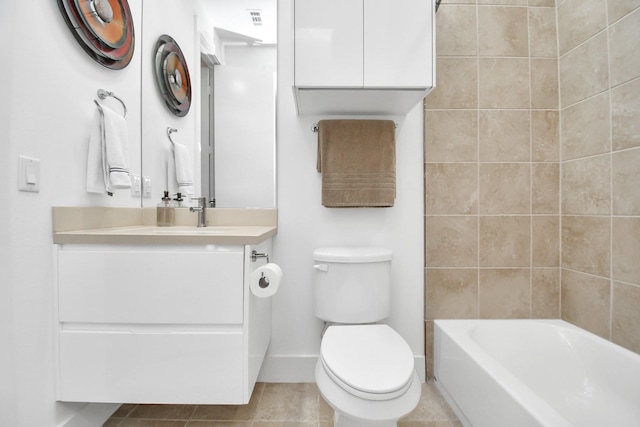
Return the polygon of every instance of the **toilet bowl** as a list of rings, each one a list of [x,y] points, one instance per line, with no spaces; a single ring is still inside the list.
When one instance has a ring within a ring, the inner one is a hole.
[[[335,427],[360,427],[368,426],[391,427],[396,426],[399,419],[412,411],[418,403],[421,392],[420,382],[414,368],[414,360],[411,350],[402,337],[387,325],[350,325],[330,326],[326,331],[321,344],[321,353],[316,366],[316,381],[321,394],[325,400],[335,410]]]
[[[391,267],[392,253],[389,249],[370,247],[330,247],[315,249],[314,254],[314,307],[316,317],[332,325],[327,327],[321,341],[320,355],[316,364],[315,375],[318,388],[325,401],[335,410],[335,427],[396,427],[399,419],[412,411],[418,404],[421,392],[421,383],[415,370],[413,352],[403,338],[388,325],[378,323],[389,316],[390,308]]]

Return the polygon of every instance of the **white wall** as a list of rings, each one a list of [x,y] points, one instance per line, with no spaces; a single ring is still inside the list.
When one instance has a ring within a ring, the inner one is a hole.
[[[89,58],[70,33],[55,2],[1,2],[0,11],[3,40],[8,40],[2,60],[4,80],[2,122],[2,183],[3,205],[0,224],[1,314],[0,341],[2,345],[0,360],[0,426],[38,427],[59,425],[84,409],[85,405],[56,403],[54,395],[54,365],[53,350],[51,205],[140,206],[139,198],[131,198],[130,191],[119,192],[113,197],[85,193],[85,182],[87,145],[90,126],[96,107],[93,103],[98,87],[110,90],[122,97],[129,107],[130,167],[139,173],[140,99],[139,95],[140,55],[138,42],[132,63],[125,70],[115,71],[106,69]],[[17,191],[17,167],[19,154],[41,159],[41,190],[36,195]],[[139,27],[141,0],[129,1],[135,23]],[[114,109],[121,108],[115,100],[106,100]]]
[[[321,118],[316,116],[296,116],[292,88],[292,0],[279,0],[278,5],[278,56],[277,155],[279,224],[274,243],[275,261],[283,267],[284,277],[279,292],[274,298],[273,313],[274,319],[273,338],[260,379],[270,381],[313,381],[313,369],[319,350],[322,323],[313,316],[312,283],[312,252],[316,247],[340,245],[377,245],[390,248],[394,251],[393,270],[392,313],[388,321],[408,342],[417,358],[417,366],[424,376],[423,289],[423,178],[422,109],[420,104],[404,118],[392,117],[399,125],[397,132],[397,199],[393,208],[363,209],[329,209],[321,206],[321,176],[315,171],[317,134],[311,132],[311,126]]]
[[[15,380],[14,372],[15,358],[15,352],[6,350],[14,347],[13,284],[9,280],[14,275],[11,262],[10,233],[10,212],[6,204],[0,211],[0,340],[3,349],[0,353],[0,425],[16,425],[17,414],[16,409]],[[10,32],[13,28],[10,22],[15,13],[17,2],[1,2],[0,7],[0,40],[10,40]],[[4,102],[0,103],[0,128],[3,134],[0,138],[1,143],[5,148],[10,142],[8,137],[12,132],[12,126],[10,118],[11,106],[6,98]],[[7,155],[9,150],[3,149],[0,159],[0,190],[6,193],[12,180],[10,165],[16,160]],[[4,72],[4,85],[9,88],[16,86],[16,79],[13,72]],[[12,50],[8,49],[0,63],[4,65]],[[9,101],[13,98],[9,96]]]

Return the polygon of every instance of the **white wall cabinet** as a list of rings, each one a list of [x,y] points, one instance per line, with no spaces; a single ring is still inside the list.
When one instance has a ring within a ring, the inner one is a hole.
[[[251,261],[251,250],[270,252],[270,240],[258,246],[248,246],[56,245],[56,364],[58,401],[137,403],[239,404],[248,403],[271,337],[271,298],[257,298],[250,292],[248,279],[251,271],[264,263],[263,259]]]
[[[363,0],[294,0],[294,37],[295,83],[296,87],[363,87]]]
[[[433,0],[294,0],[294,88],[299,114],[405,114],[435,86],[434,7]]]

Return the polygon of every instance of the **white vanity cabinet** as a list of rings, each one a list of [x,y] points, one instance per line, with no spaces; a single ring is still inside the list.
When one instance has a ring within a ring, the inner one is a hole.
[[[298,110],[302,114],[333,114],[337,113],[374,114],[405,114],[418,103],[435,84],[434,7],[433,0],[294,0],[294,86]]]
[[[249,277],[252,270],[265,263],[265,259],[252,260],[251,250],[270,253],[270,239],[259,245],[150,245],[64,244],[55,246],[56,274],[56,364],[58,401],[137,403],[239,404],[248,403],[271,337],[271,298],[256,298],[249,289]]]

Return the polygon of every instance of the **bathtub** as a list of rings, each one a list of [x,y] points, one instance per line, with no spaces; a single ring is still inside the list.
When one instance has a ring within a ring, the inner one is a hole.
[[[562,320],[436,320],[434,330],[434,366],[436,385],[465,426],[482,427],[525,427],[530,426],[563,427],[640,426],[640,355],[634,353]]]

